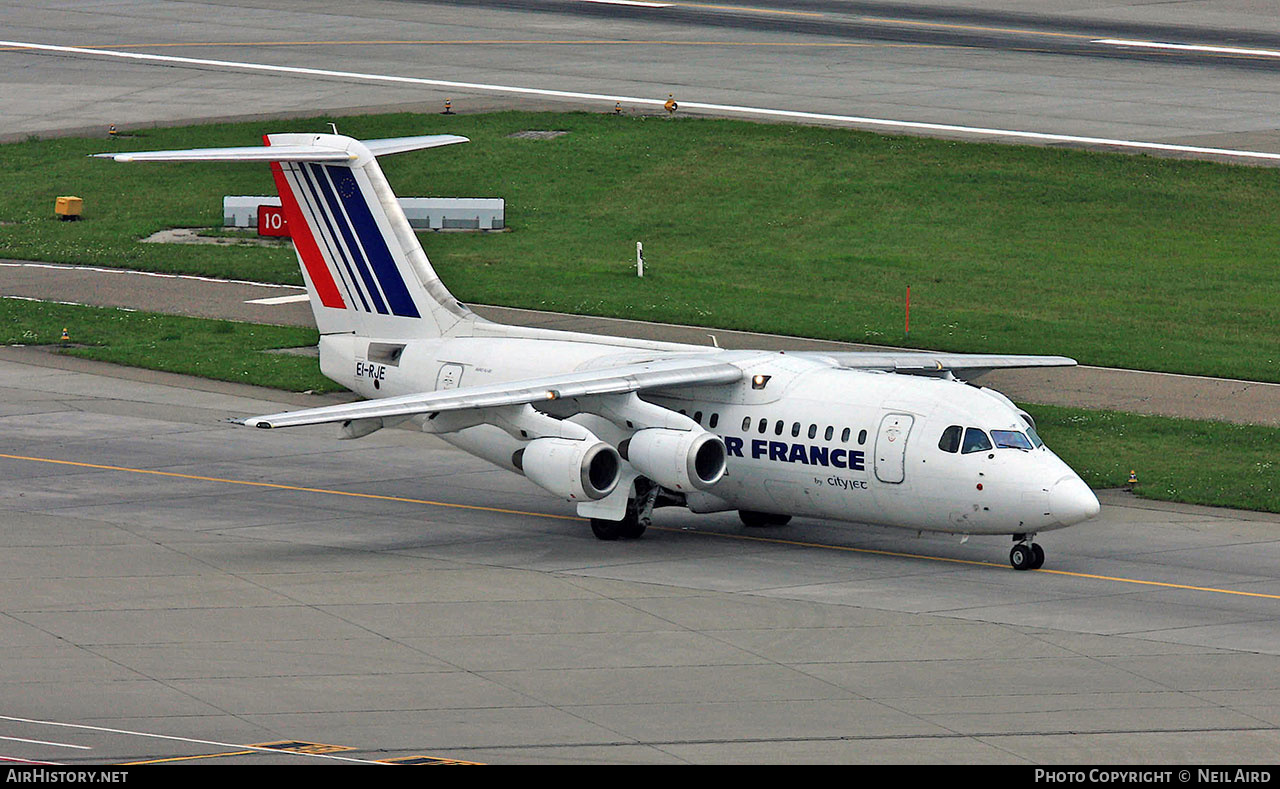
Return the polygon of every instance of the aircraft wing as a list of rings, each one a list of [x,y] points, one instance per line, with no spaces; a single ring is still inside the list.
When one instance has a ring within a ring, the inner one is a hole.
[[[855,351],[815,354],[833,361],[845,368],[883,371],[903,374],[932,375],[949,372],[961,378],[974,378],[996,369],[1076,366],[1077,362],[1072,358],[1057,356],[981,354],[955,354],[951,353]]]
[[[504,383],[427,392],[354,403],[230,420],[234,423],[263,428],[289,427],[361,419],[400,417],[420,414],[508,406],[595,395],[616,394],[655,389],[735,383],[743,377],[743,371],[734,365],[702,357],[665,359]]]

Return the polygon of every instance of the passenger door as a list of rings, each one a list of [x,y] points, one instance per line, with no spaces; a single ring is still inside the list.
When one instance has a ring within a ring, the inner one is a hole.
[[[882,482],[894,484],[903,483],[905,476],[905,447],[915,418],[906,414],[888,414],[882,419],[877,435],[874,454],[874,466],[877,479]]]

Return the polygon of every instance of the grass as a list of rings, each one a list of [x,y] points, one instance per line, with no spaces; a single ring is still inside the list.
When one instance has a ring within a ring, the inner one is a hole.
[[[1280,250],[1280,173],[1267,169],[1117,154],[884,136],[847,130],[727,121],[575,114],[498,113],[448,116],[397,115],[152,130],[136,139],[31,141],[1,148],[0,256],[297,283],[296,263],[289,249],[142,245],[136,240],[168,226],[210,227],[221,224],[221,195],[274,193],[266,167],[251,165],[124,165],[84,158],[96,151],[259,144],[262,131],[324,129],[334,119],[343,133],[362,138],[448,132],[470,136],[473,144],[390,158],[383,165],[401,196],[499,196],[506,199],[509,234],[426,234],[423,245],[448,286],[465,301],[954,351],[1063,354],[1093,364],[1280,382],[1280,304],[1275,286]],[[85,198],[85,221],[65,224],[50,219],[55,196],[69,193]],[[508,137],[523,129],[559,129],[571,133],[547,141]],[[634,277],[635,241],[645,244],[646,277]],[[911,335],[902,335],[906,287],[912,291]]]
[[[1036,405],[1027,407],[1037,419],[1039,431],[1052,448],[1094,488],[1114,488],[1124,486],[1132,469],[1139,473],[1135,495],[1148,498],[1280,513],[1280,464],[1273,449],[1280,444],[1280,429]],[[320,375],[316,358],[264,353],[268,349],[314,345],[318,338],[311,330],[0,298],[0,343],[39,345],[57,345],[65,327],[75,345],[59,352],[116,363],[296,391],[338,391],[342,388]]]
[[[319,341],[316,330],[194,318],[103,308],[9,299],[0,299],[0,344],[61,345],[62,330],[67,329],[71,341],[60,352],[79,357],[144,368],[297,391],[344,391],[342,387],[322,376],[315,358],[264,352],[272,349],[314,346]]]
[[[1132,471],[1138,473],[1134,493],[1141,498],[1280,513],[1280,461],[1275,452],[1280,443],[1280,428],[1036,405],[1026,406],[1036,419],[1038,432],[1058,455],[1076,470],[1085,482],[1097,489],[1123,487]]]

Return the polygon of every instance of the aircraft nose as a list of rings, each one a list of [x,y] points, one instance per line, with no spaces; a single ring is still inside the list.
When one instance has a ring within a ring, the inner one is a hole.
[[[1100,505],[1094,493],[1079,477],[1073,475],[1059,480],[1050,491],[1050,512],[1053,518],[1064,526],[1069,526],[1096,517],[1100,511]]]

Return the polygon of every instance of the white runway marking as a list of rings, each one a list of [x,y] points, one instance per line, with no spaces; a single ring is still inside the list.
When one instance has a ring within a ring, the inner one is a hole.
[[[77,749],[92,750],[92,748],[88,746],[70,744],[13,737],[6,737],[0,736],[0,740],[4,740],[24,743],[55,746]]]
[[[1201,52],[1215,54],[1226,54],[1248,56],[1280,58],[1280,51],[1220,46],[1180,44],[1135,40],[1111,39],[1098,39],[1090,43],[1119,46],[1181,51]]]
[[[936,132],[981,137],[999,137],[1037,142],[1105,146],[1114,148],[1280,161],[1280,153],[1273,153],[1039,132],[874,118],[846,115],[695,102],[681,99],[680,107],[722,114],[741,114],[809,121],[820,121],[891,129]],[[52,45],[29,42],[0,41],[0,46],[77,55],[104,57],[153,62],[388,83],[432,86],[463,90],[533,95],[657,107],[663,106],[665,99],[613,95],[389,75],[196,58]]]
[[[308,301],[309,297],[307,294],[296,294],[294,295],[273,297],[249,300],[244,303],[249,304],[274,305],[302,302]]]
[[[117,274],[125,274],[154,277],[169,279],[181,279],[204,282],[249,285],[261,287],[300,290],[301,286],[272,283],[222,279],[192,275],[187,275],[113,268],[74,265],[17,261],[2,261],[0,267],[23,268],[42,268],[58,270],[79,271],[89,271],[98,273]]]
[[[19,757],[13,757],[0,755],[0,762],[33,765],[63,766],[60,763],[54,762],[30,760]]]
[[[626,6],[633,6],[649,8],[663,8],[672,7],[673,3],[647,2],[643,2],[639,0],[580,0],[580,2]]]
[[[15,295],[5,295],[0,298],[11,300],[23,301],[46,304],[53,304],[82,307],[89,306],[95,306],[82,302],[78,302],[61,300],[43,299],[39,298]],[[116,308],[122,311],[133,312],[137,310],[125,308]]]
[[[288,751],[264,747],[168,735],[89,725],[44,720],[28,719],[19,717],[0,715],[0,720],[39,725],[68,728],[112,734],[128,735],[223,748],[232,748],[242,750],[250,750],[274,754],[284,754],[338,761],[352,762],[364,764],[382,764],[380,762],[331,754],[322,754],[303,751]]]

